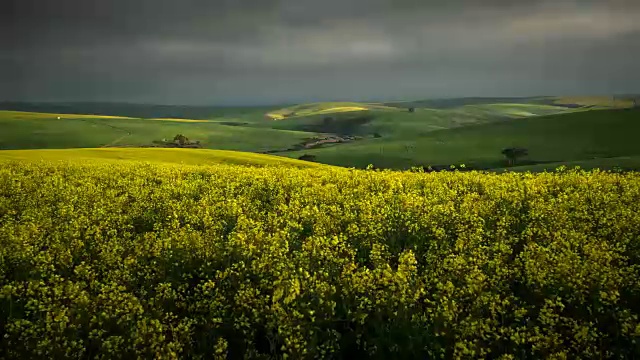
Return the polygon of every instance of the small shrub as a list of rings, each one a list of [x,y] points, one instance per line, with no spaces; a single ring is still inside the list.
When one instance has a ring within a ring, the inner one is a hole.
[[[316,156],[314,155],[308,154],[304,154],[297,158],[300,160],[309,161],[314,162],[312,161],[316,161]]]

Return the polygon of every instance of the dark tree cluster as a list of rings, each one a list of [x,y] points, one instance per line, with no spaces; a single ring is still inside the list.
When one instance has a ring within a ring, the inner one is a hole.
[[[316,156],[314,155],[309,154],[305,154],[298,157],[299,160],[310,161],[312,162],[316,160]]]
[[[506,157],[508,162],[509,166],[513,166],[519,158],[524,157],[528,155],[528,150],[524,148],[512,147],[511,148],[507,148],[503,149],[501,153]]]
[[[176,142],[181,145],[184,145],[189,143],[189,139],[185,136],[181,134],[177,134],[174,138],[173,141]]]

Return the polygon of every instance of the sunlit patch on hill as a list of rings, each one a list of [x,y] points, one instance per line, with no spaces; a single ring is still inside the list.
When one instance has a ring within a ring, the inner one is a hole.
[[[553,103],[559,105],[573,105],[587,107],[597,107],[620,108],[627,108],[634,107],[634,102],[632,98],[625,98],[627,97],[618,98],[614,96],[577,96],[575,97],[559,97],[554,99]]]
[[[82,114],[68,114],[46,113],[33,112],[11,111],[0,110],[0,119],[26,120],[37,119],[136,119],[131,117],[117,116]]]
[[[304,104],[285,108],[267,113],[266,117],[273,120],[282,120],[286,118],[301,117],[318,115],[334,113],[353,112],[372,110],[400,110],[397,108],[380,104],[370,103],[344,102],[324,102],[318,103]]]
[[[193,119],[173,118],[152,118],[147,120],[165,121],[180,122],[203,123],[212,122],[211,120]]]
[[[576,111],[565,107],[540,104],[529,104],[507,103],[498,103],[494,104],[466,105],[458,109],[473,113],[490,115],[503,116],[516,118],[558,114],[570,111]]]
[[[35,150],[5,150],[0,152],[0,162],[5,161],[55,161],[94,162],[119,160],[130,161],[140,161],[167,164],[173,163],[177,164],[200,165],[221,164],[254,165],[262,166],[267,165],[273,165],[290,166],[303,168],[316,167],[322,167],[331,168],[332,166],[277,156],[235,151],[200,149],[151,148],[85,148],[83,149],[57,149]]]

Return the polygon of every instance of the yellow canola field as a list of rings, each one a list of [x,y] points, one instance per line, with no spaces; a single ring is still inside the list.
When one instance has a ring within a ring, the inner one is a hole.
[[[287,166],[257,167],[226,165],[198,166],[149,164],[137,162],[30,162],[8,161],[0,170],[0,358],[290,358],[294,359],[337,358],[459,359],[474,358],[638,358],[640,275],[640,174],[570,171],[537,174],[456,172],[430,174],[339,169],[295,169]]]

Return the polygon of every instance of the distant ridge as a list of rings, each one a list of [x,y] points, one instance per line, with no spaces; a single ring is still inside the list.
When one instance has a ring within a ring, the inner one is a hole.
[[[166,105],[122,103],[94,102],[65,102],[61,103],[55,102],[50,103],[44,102],[0,102],[0,110],[6,110],[32,112],[47,113],[58,113],[92,115],[101,115],[120,116],[142,118],[170,118],[203,119],[221,116],[225,114],[245,111],[248,109],[263,108],[268,111],[272,107],[263,107],[257,106],[253,107],[215,106]]]

